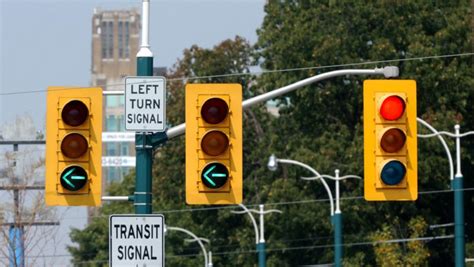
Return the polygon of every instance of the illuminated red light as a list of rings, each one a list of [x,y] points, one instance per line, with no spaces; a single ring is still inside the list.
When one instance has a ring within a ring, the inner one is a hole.
[[[380,107],[380,114],[384,119],[392,121],[394,120],[398,120],[403,114],[405,110],[405,101],[401,98],[399,96],[393,95],[384,99],[384,100]]]

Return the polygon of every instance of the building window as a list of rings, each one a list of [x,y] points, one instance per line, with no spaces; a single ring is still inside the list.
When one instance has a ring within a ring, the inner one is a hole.
[[[117,123],[118,127],[117,127],[118,129],[116,130],[120,131],[124,131],[125,129],[125,123],[124,116],[122,115],[118,115],[117,118]]]
[[[129,145],[125,143],[123,144],[121,144],[122,156],[128,156],[129,154]]]
[[[109,22],[108,23],[108,27],[109,29],[107,37],[108,41],[108,54],[109,58],[113,58],[113,22],[111,21]]]
[[[102,21],[101,32],[101,41],[102,45],[101,49],[102,53],[102,58],[105,59],[113,58],[113,22]]]
[[[124,22],[120,21],[118,23],[118,44],[119,54],[119,58],[123,58],[124,57],[123,36],[123,23]]]
[[[107,107],[112,108],[118,107],[120,103],[119,102],[119,98],[125,98],[120,96],[115,96],[111,95],[113,96],[108,96],[107,99]]]
[[[117,119],[116,119],[115,115],[111,115],[106,117],[106,131],[117,131],[118,129]]]
[[[125,45],[124,47],[125,53],[124,57],[127,58],[129,58],[130,50],[129,43],[130,35],[129,26],[129,22],[125,22],[125,32],[124,37]]]
[[[115,181],[120,180],[120,176],[119,178],[118,176],[120,173],[117,168],[113,167],[112,167],[108,169],[108,173],[107,177],[109,181]]]
[[[115,156],[116,154],[116,144],[114,143],[107,143],[106,146],[106,155],[109,156]]]

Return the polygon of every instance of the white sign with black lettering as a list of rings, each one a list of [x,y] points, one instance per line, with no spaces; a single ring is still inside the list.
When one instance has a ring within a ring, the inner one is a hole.
[[[164,266],[164,215],[153,214],[151,215],[111,215],[109,219],[109,266]]]
[[[154,131],[162,132],[166,130],[166,81],[164,77],[125,77],[125,129],[132,131],[141,131],[145,132]]]

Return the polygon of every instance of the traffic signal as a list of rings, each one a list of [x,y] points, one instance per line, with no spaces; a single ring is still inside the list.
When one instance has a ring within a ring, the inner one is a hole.
[[[101,188],[102,124],[102,88],[85,88],[49,87],[47,94],[46,156],[45,196],[47,205],[54,206],[97,206],[101,204]]]
[[[238,204],[242,202],[242,89],[240,84],[186,84],[186,200],[187,204]]]
[[[373,201],[391,201],[416,200],[418,195],[417,176],[417,142],[416,97],[416,82],[412,80],[365,80],[364,85],[363,99],[364,119],[364,195],[366,200]]]

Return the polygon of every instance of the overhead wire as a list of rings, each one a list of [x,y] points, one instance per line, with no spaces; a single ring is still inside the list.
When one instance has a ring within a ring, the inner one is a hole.
[[[467,52],[465,53],[449,54],[414,57],[410,58],[403,58],[387,60],[380,60],[339,64],[321,66],[301,67],[281,69],[271,70],[265,70],[250,72],[232,73],[201,76],[186,77],[172,78],[168,78],[167,81],[181,81],[201,79],[206,79],[230,77],[241,76],[257,75],[273,73],[287,72],[311,70],[326,69],[361,66],[366,65],[373,65],[385,63],[402,62],[422,60],[437,59],[456,57],[473,56],[474,52]],[[44,89],[39,90],[35,90],[11,92],[0,93],[1,96],[35,93],[42,93],[48,91]],[[123,86],[125,83],[114,83],[112,84],[101,84],[95,86],[97,87],[116,87]],[[90,88],[92,86],[79,86],[75,87],[59,88],[55,90],[82,89]],[[250,65],[245,68],[253,68],[260,67],[257,65]]]
[[[347,247],[358,246],[362,246],[397,243],[401,243],[423,241],[427,242],[436,240],[453,239],[455,235],[442,235],[440,236],[429,236],[410,238],[398,238],[383,240],[378,240],[363,242],[343,243],[342,246]],[[334,244],[327,244],[325,245],[299,246],[292,247],[266,248],[265,251],[268,252],[283,252],[295,250],[307,250],[314,249],[331,248],[335,246]],[[221,252],[212,251],[213,256],[225,255],[238,254],[252,254],[257,252],[257,250],[252,249],[248,250],[225,251]],[[34,258],[69,257],[73,257],[70,255],[34,255],[32,256],[25,256],[25,258]],[[166,258],[181,257],[193,257],[201,255],[199,252],[195,254],[190,254],[174,255],[166,256]],[[97,255],[96,254],[90,253],[85,255],[87,256]],[[97,261],[84,261],[77,263],[92,262],[96,262]],[[96,260],[99,262],[108,262],[105,260]],[[7,258],[5,257],[0,257],[1,258]]]
[[[166,214],[188,212],[213,211],[214,210],[222,210],[239,209],[239,206],[217,206],[213,207],[191,208],[165,210],[153,212],[153,214]],[[312,199],[292,201],[280,202],[276,202],[264,203],[265,206],[278,206],[300,204],[306,204],[322,202],[327,202],[331,200],[327,198],[322,198],[320,199]],[[435,194],[448,193],[456,191],[463,191],[465,192],[474,191],[474,187],[470,187],[466,188],[454,190],[452,189],[437,190],[423,191],[417,193],[420,195],[426,195]],[[350,197],[341,197],[340,200],[360,200],[364,199],[364,196],[354,196]],[[102,214],[100,215],[93,215],[89,217],[96,218],[107,217],[111,215]],[[64,218],[64,220],[75,220],[84,218],[86,217],[71,217],[67,218]],[[257,207],[261,204],[244,204],[248,207]]]

